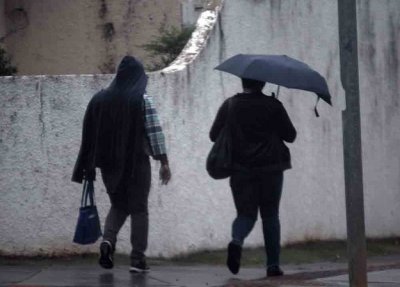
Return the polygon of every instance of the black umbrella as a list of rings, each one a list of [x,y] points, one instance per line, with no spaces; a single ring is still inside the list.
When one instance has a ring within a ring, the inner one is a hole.
[[[326,81],[318,72],[310,68],[307,64],[284,55],[261,55],[239,54],[228,59],[216,67],[215,69],[233,74],[241,78],[252,79],[271,83],[293,89],[299,89],[313,92],[326,102],[331,105],[331,98]]]

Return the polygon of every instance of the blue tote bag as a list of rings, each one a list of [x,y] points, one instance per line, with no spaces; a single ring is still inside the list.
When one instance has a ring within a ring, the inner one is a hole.
[[[102,235],[99,218],[96,206],[94,200],[94,185],[92,181],[85,180],[83,186],[82,197],[81,202],[81,206],[79,210],[79,215],[73,240],[73,242],[84,245],[89,244],[96,242],[101,235]]]

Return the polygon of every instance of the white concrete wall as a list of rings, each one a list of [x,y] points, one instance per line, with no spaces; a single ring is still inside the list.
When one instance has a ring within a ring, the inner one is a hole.
[[[235,213],[227,181],[214,181],[208,177],[204,168],[205,159],[211,145],[208,139],[208,132],[217,110],[223,100],[240,90],[239,79],[212,70],[219,62],[239,52],[251,53],[286,54],[305,61],[322,73],[327,79],[333,98],[334,107],[319,103],[320,118],[315,117],[313,111],[315,96],[306,92],[282,89],[280,98],[286,107],[298,131],[298,141],[290,145],[293,159],[293,169],[286,172],[281,209],[282,239],[283,243],[312,239],[344,239],[346,235],[341,122],[341,110],[344,102],[340,82],[336,1],[327,0],[287,1],[261,0],[226,0],[223,9],[211,33],[207,35],[207,27],[212,27],[214,12],[206,11],[200,21],[200,30],[174,65],[160,72],[150,74],[148,92],[155,97],[164,124],[174,180],[166,187],[160,187],[155,168],[150,199],[150,238],[148,254],[154,256],[169,256],[207,248],[221,248],[226,246],[230,236],[230,226]],[[80,197],[81,186],[70,182],[71,171],[79,148],[82,118],[86,105],[93,93],[110,82],[112,75],[78,75],[74,76],[11,77],[0,79],[2,89],[0,115],[0,221],[0,248],[3,253],[24,254],[53,254],[96,251],[98,246],[84,247],[71,244]],[[372,237],[400,236],[400,174],[399,95],[399,40],[400,2],[393,0],[377,1],[359,1],[359,36],[362,122],[367,234]],[[99,212],[103,220],[110,205],[101,180],[96,183]],[[120,233],[119,252],[130,252],[128,222]],[[247,241],[248,245],[262,245],[262,235],[259,223]],[[208,37],[207,46],[202,50],[202,41]],[[276,88],[271,85],[266,88],[267,92]]]
[[[367,229],[372,236],[381,236],[381,229],[386,229],[388,235],[398,235],[400,228],[400,124],[400,16],[400,1],[369,1],[358,1],[359,9],[359,27],[360,40],[359,44],[360,66],[361,103],[363,115],[362,119],[363,153],[365,178],[364,176],[366,203]]]

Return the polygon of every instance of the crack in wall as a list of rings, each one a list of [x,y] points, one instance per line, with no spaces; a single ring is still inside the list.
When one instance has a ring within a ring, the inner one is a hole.
[[[222,63],[223,59],[224,61],[226,57],[226,46],[225,37],[222,20],[222,14],[220,14],[218,18],[218,24],[219,42],[219,63]],[[225,95],[225,90],[224,79],[222,73],[219,73],[219,77],[221,85],[222,91],[222,96],[224,99]]]
[[[41,141],[41,147],[43,148],[44,137],[45,137],[46,132],[45,128],[46,128],[44,120],[44,104],[43,100],[42,87],[41,88],[42,82],[40,78],[36,84],[36,96],[39,97],[40,107],[39,117],[38,118],[40,123],[41,129],[40,135]]]
[[[114,73],[115,69],[116,61],[115,63],[115,58],[112,52],[116,50],[116,46],[114,42],[114,37],[116,33],[115,26],[113,22],[109,21],[108,17],[109,13],[109,8],[106,0],[100,0],[99,16],[102,23],[100,26],[101,28],[102,37],[104,41],[104,49],[105,53],[103,63],[100,65],[98,67],[101,72],[105,74],[110,73]]]

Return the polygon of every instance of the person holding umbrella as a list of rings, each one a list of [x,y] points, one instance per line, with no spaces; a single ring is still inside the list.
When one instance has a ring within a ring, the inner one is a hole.
[[[267,259],[267,276],[278,276],[284,274],[279,266],[280,240],[279,205],[282,191],[283,177],[283,171],[291,167],[290,152],[284,142],[293,142],[296,137],[296,131],[285,109],[280,101],[271,96],[267,96],[261,92],[266,82],[248,79],[242,79],[243,91],[225,101],[220,108],[210,131],[210,138],[214,143],[229,117],[230,128],[232,132],[233,163],[237,166],[237,170],[233,171],[230,178],[230,183],[237,214],[232,226],[232,240],[228,246],[228,253],[227,266],[234,275],[239,272],[242,247],[244,241],[251,231],[257,219],[259,209],[261,214]]]
[[[273,96],[268,96],[262,93],[266,81],[272,83],[290,88],[302,89],[315,92],[321,98],[330,104],[330,95],[325,80],[322,76],[303,63],[284,55],[280,56],[272,55],[247,55],[239,54],[227,60],[215,69],[230,73],[240,77],[242,81],[243,91],[226,100],[219,109],[210,131],[210,138],[214,143],[219,139],[222,129],[229,129],[231,154],[230,159],[230,185],[237,213],[232,225],[232,239],[228,246],[227,266],[233,274],[238,274],[240,266],[242,247],[245,239],[253,229],[259,210],[261,215],[265,247],[267,258],[267,276],[282,276],[283,272],[280,267],[280,231],[279,208],[283,185],[284,171],[291,168],[291,159],[290,152],[285,143],[293,143],[296,138],[296,131],[282,103]]]

